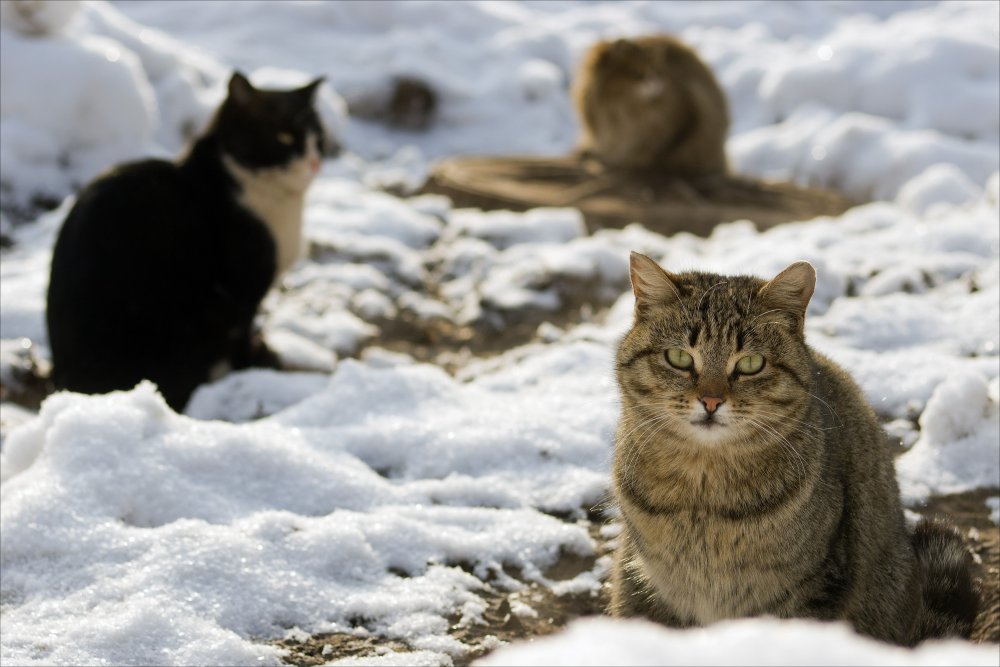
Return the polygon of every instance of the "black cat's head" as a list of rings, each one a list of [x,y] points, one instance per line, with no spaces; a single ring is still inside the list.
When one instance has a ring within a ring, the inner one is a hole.
[[[315,94],[324,77],[319,78],[303,87],[290,90],[262,90],[254,87],[245,76],[236,71],[230,79],[227,97],[216,115],[214,130],[222,152],[246,169],[255,170],[286,167],[301,162],[306,170],[318,171],[320,157],[324,151],[324,132],[314,105]]]

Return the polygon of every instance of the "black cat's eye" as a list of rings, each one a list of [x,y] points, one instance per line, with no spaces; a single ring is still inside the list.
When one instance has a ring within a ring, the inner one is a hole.
[[[315,114],[315,110],[311,105],[301,110],[292,117],[292,123],[299,127],[313,124],[312,120]]]
[[[289,146],[293,144],[295,140],[293,134],[286,132],[279,132],[276,134],[276,138],[279,143]]]
[[[680,370],[690,370],[693,366],[693,359],[691,355],[684,350],[677,348],[670,348],[665,351],[665,358],[670,365]]]
[[[764,357],[759,354],[750,354],[738,360],[735,367],[736,372],[743,375],[753,375],[761,371],[764,366]]]

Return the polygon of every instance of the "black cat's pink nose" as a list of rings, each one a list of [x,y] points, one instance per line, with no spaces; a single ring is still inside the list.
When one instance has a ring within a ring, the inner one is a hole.
[[[710,414],[714,414],[718,408],[725,400],[720,397],[705,395],[699,399],[706,411]]]

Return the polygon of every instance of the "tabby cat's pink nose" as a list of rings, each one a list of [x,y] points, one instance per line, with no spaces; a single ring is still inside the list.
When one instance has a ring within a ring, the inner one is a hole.
[[[724,401],[722,398],[714,396],[706,395],[699,399],[709,414],[713,414]]]

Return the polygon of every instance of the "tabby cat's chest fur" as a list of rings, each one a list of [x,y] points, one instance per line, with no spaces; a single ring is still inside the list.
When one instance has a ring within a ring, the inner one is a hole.
[[[803,577],[811,565],[789,562],[788,537],[769,522],[754,521],[741,524],[722,524],[696,512],[675,515],[669,519],[657,518],[634,523],[632,539],[636,544],[636,557],[629,566],[635,575],[646,579],[657,596],[670,601],[671,608],[678,617],[697,625],[704,625],[723,619],[757,615],[766,612],[774,613],[777,604],[783,605],[789,575]]]
[[[616,464],[617,499],[627,522],[633,556],[627,568],[646,583],[651,593],[669,602],[673,613],[686,624],[704,625],[722,619],[763,614],[790,615],[794,605],[815,594],[815,586],[803,586],[791,591],[789,581],[804,582],[814,571],[820,545],[826,545],[836,528],[837,513],[833,510],[842,500],[827,488],[824,508],[812,502],[818,486],[826,484],[817,461],[774,484],[743,483],[734,471],[741,469],[767,475],[768,462],[753,471],[754,466],[737,458],[708,464],[702,470],[674,470],[662,477],[651,473],[657,465],[639,454],[635,465]]]

